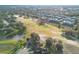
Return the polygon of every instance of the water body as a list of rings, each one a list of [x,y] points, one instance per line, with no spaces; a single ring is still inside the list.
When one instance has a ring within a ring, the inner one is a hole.
[[[0,40],[19,40],[23,39],[24,35],[17,35],[11,38],[7,38],[2,36],[1,38],[0,36]]]
[[[24,36],[22,35],[17,35],[12,38],[14,40],[19,40],[23,39]]]

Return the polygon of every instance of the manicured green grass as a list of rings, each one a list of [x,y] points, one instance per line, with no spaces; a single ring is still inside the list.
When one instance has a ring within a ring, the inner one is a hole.
[[[15,46],[17,42],[18,41],[12,40],[0,40],[0,54],[6,54],[10,52]]]
[[[15,40],[0,40],[0,44],[16,44],[17,41]]]

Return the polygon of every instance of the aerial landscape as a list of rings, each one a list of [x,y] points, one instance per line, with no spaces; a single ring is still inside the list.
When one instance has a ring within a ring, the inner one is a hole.
[[[0,54],[79,54],[79,5],[0,5]]]

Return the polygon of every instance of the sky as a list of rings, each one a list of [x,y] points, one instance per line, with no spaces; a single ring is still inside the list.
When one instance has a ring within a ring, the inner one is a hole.
[[[0,0],[0,5],[79,5],[79,0]]]

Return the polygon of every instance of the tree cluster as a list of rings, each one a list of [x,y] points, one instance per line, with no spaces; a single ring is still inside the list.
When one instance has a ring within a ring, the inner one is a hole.
[[[7,38],[11,38],[16,35],[20,35],[24,33],[25,29],[26,29],[21,22],[17,22],[15,17],[8,18],[7,15],[5,19],[5,17],[0,19],[0,39],[2,37],[3,39],[3,37]]]
[[[44,43],[42,44],[40,40],[41,39],[37,33],[32,33],[31,36],[31,38],[27,38],[27,48],[29,48],[29,51],[33,51],[34,54],[62,54],[63,52],[63,48],[62,41],[58,41],[60,40],[56,41],[56,40],[51,38],[47,38],[46,43]]]

